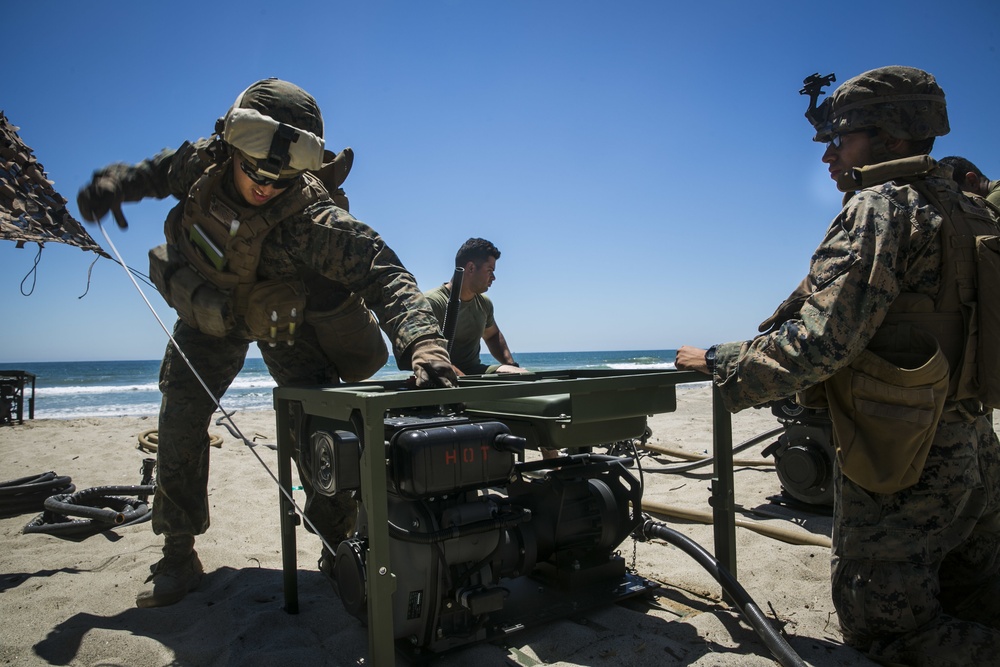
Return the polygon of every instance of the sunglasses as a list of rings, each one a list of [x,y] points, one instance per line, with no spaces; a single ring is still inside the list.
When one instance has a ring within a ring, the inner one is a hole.
[[[864,129],[847,132],[839,134],[833,133],[826,145],[831,146],[836,149],[840,149],[843,142],[843,137],[852,134],[867,133],[868,137],[873,137],[877,134],[877,130],[873,128]]]
[[[243,172],[250,180],[259,185],[264,186],[270,186],[276,189],[283,189],[288,187],[298,180],[301,175],[296,175],[291,177],[274,179],[263,175],[245,160],[239,157],[240,166]]]

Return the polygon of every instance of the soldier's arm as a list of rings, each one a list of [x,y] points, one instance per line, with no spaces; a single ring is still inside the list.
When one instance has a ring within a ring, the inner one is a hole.
[[[499,327],[495,323],[484,330],[483,338],[492,356],[502,364],[514,364],[515,362],[508,345]]]
[[[397,359],[418,339],[440,336],[438,322],[427,300],[421,292],[414,277],[403,265],[400,259],[375,231],[340,208],[325,203],[306,210],[289,237],[293,246],[287,250],[299,261],[330,280],[345,285],[353,292],[360,294],[378,318],[381,327],[393,343]]]
[[[716,351],[716,372],[722,397],[727,409],[735,411],[786,397],[825,380],[856,357],[868,344],[900,290],[898,270],[899,251],[910,224],[908,216],[879,194],[867,191],[857,195],[832,224],[812,260],[809,276],[817,288],[802,304],[798,315],[776,324],[773,330],[752,340],[720,344]]]
[[[208,150],[208,140],[200,140],[194,143],[186,142],[178,149],[165,149],[153,157],[135,164],[115,163],[96,171],[93,178],[106,177],[113,178],[120,186],[124,202],[135,202],[147,198],[161,199],[171,195],[179,199],[185,197],[191,186],[211,162]]]

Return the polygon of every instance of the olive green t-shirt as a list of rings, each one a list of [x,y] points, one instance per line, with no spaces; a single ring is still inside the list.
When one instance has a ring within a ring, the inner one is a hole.
[[[481,374],[486,372],[487,366],[480,360],[481,341],[485,330],[495,325],[493,303],[484,295],[480,294],[467,302],[461,302],[450,357],[453,364],[466,374]],[[424,293],[442,329],[451,292],[446,284]]]
[[[1000,180],[995,180],[990,182],[989,186],[990,190],[986,197],[987,201],[999,207],[1000,207]]]

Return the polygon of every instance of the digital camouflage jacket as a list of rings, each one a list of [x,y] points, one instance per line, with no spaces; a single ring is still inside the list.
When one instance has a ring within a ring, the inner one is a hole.
[[[913,187],[892,181],[859,190],[831,223],[821,244],[812,256],[807,283],[815,287],[801,305],[797,315],[776,324],[772,330],[752,340],[722,344],[717,347],[715,378],[726,408],[732,412],[791,396],[827,379],[866,349],[898,296],[905,292],[935,297],[941,287],[942,251],[939,232],[943,220],[939,212]],[[955,189],[940,166],[927,177],[930,187]]]
[[[339,306],[351,293],[361,295],[394,346],[397,362],[406,367],[407,348],[418,339],[439,336],[438,325],[429,305],[417,286],[416,280],[378,233],[326,198],[280,222],[270,233],[262,249],[257,275],[260,280],[303,280],[309,293],[308,307],[315,310],[329,310]],[[176,150],[166,149],[154,157],[134,165],[117,163],[104,168],[101,173],[114,177],[121,186],[125,201],[138,201],[148,197],[163,198],[172,195],[183,203],[194,184],[211,164],[229,159],[224,144],[203,139],[195,143],[186,142]],[[219,180],[230,199],[240,200],[230,177]],[[264,206],[280,203],[281,195]],[[225,168],[232,170],[231,160]]]

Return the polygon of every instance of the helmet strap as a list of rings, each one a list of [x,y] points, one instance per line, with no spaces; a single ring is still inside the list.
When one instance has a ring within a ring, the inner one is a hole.
[[[277,178],[283,168],[289,161],[289,150],[291,143],[298,139],[300,133],[294,128],[285,124],[280,124],[273,135],[266,159],[258,160],[257,168],[264,174]]]

